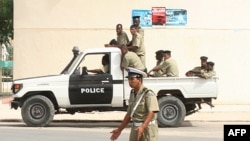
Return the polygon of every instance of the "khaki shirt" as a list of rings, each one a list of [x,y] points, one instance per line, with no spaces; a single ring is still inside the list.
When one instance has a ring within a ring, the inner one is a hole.
[[[171,58],[167,59],[166,59],[162,65],[160,66],[160,70],[164,73],[162,74],[166,74],[167,77],[177,77],[179,76],[179,72],[177,64],[175,60]]]
[[[194,67],[191,71],[190,69],[186,74],[187,75],[188,73],[188,76],[195,76],[196,73],[202,73],[206,71],[206,68],[200,66],[196,66],[198,67]]]
[[[103,65],[105,66],[101,67],[102,72],[105,73],[109,73],[109,65]]]
[[[198,66],[196,67],[191,70],[190,71],[199,73],[206,70],[207,69],[205,69],[200,66]]]
[[[214,76],[216,76],[216,72],[213,70],[209,71],[206,71],[202,72],[202,77],[203,75],[205,79],[212,78]]]
[[[117,41],[118,45],[124,45],[125,44],[126,45],[129,41],[129,39],[126,32],[122,31],[121,34],[117,34]]]
[[[138,28],[138,33],[142,36],[143,42],[144,40],[144,30],[140,25]]]
[[[158,102],[156,96],[153,91],[149,90],[148,92],[144,94],[144,96],[141,100],[132,117],[131,116],[132,121],[137,122],[144,122],[144,121],[146,118],[149,111],[159,112],[159,107]],[[140,89],[137,94],[135,94],[133,88],[131,91],[129,101],[129,105],[127,111],[129,115],[131,114],[134,107],[140,98],[143,93],[143,89],[146,88],[142,85]],[[157,119],[157,115],[156,112],[152,120],[156,120]]]
[[[156,71],[154,71],[153,74],[154,77],[160,77],[164,76],[162,71],[160,70]],[[157,61],[156,66],[162,65],[164,63],[164,59],[163,59],[159,61]]]
[[[140,59],[134,52],[128,51],[124,56],[122,60],[122,67],[126,68],[129,67],[135,68],[143,71],[145,70],[145,67],[142,63]]]
[[[138,33],[136,33],[136,34],[132,36],[132,46],[136,46],[139,47],[135,50],[132,51],[135,52],[139,57],[140,55],[143,56],[145,55],[145,50],[144,46],[143,37]]]

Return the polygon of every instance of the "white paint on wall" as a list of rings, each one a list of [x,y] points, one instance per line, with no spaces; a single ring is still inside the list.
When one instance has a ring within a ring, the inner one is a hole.
[[[168,49],[172,51],[172,56],[178,63],[180,71],[180,76],[184,76],[186,71],[200,64],[199,56],[204,55],[208,56],[210,60],[215,62],[215,69],[219,77],[219,96],[215,103],[233,103],[235,104],[250,103],[250,89],[249,85],[250,73],[250,64],[248,60],[250,43],[250,28],[249,9],[250,1],[246,0],[237,1],[233,0],[180,0],[178,1],[166,0],[76,0],[72,1],[66,0],[20,0],[14,2],[14,79],[19,78],[60,73],[72,56],[72,51],[73,46],[77,46],[82,50],[95,47],[101,47],[111,39],[116,37],[115,28],[115,24],[122,23],[131,40],[129,29],[131,22],[131,13],[133,9],[150,9],[155,6],[164,6],[169,9],[187,9],[188,21],[187,26],[179,27],[167,26],[164,28],[145,28],[146,63],[148,68],[152,68],[155,64],[155,52],[159,49]]]

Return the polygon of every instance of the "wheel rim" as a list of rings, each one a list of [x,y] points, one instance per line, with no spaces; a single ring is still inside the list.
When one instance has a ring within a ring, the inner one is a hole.
[[[162,111],[162,115],[164,119],[169,120],[167,121],[173,120],[178,117],[178,107],[175,105],[167,105],[161,108],[163,109],[160,111]]]
[[[45,113],[45,107],[44,106],[39,104],[36,104],[32,106],[30,110],[30,112],[31,116],[35,119],[40,119],[44,117]]]

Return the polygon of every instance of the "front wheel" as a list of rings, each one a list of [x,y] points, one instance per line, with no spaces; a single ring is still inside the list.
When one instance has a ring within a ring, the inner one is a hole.
[[[182,101],[179,99],[173,96],[163,96],[165,97],[161,97],[158,101],[160,110],[158,113],[158,123],[160,127],[176,127],[180,125],[183,122],[186,115],[186,112],[185,107]]]
[[[27,99],[23,104],[21,109],[21,113],[23,121],[29,126],[34,127],[43,127],[49,125],[50,123],[53,119],[55,112],[54,106],[52,102],[46,97],[45,96],[37,95],[38,96],[33,96]]]

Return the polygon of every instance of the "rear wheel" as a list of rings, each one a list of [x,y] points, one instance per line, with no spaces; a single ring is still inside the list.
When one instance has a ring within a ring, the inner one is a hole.
[[[41,127],[48,126],[53,119],[55,112],[54,106],[52,102],[47,97],[39,95],[35,96],[33,96],[29,98],[23,103],[21,111],[23,121],[29,126],[34,127]]]
[[[186,112],[185,107],[182,101],[179,99],[173,96],[163,96],[165,97],[161,97],[158,101],[160,110],[158,113],[158,123],[160,127],[175,127],[180,126],[182,122],[183,122],[186,115]]]

